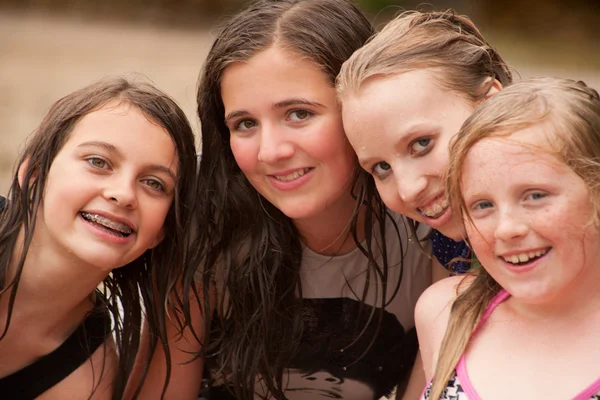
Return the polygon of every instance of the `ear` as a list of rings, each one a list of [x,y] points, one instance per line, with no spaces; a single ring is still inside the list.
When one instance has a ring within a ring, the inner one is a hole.
[[[165,236],[164,226],[159,232],[157,235],[155,239],[149,247],[149,249],[152,249],[159,245],[163,240]]]
[[[25,176],[29,168],[29,166],[30,158],[28,157],[24,159],[24,160],[21,164],[18,169],[17,176],[19,184],[19,185],[23,190],[23,185],[25,178]],[[35,180],[37,177],[37,171],[32,173],[31,178]]]
[[[498,80],[491,77],[489,77],[484,81],[482,85],[485,87],[489,87],[489,88],[484,98],[484,100],[488,100],[490,97],[499,92],[503,89],[502,85]],[[493,81],[491,85],[490,86],[490,81],[493,79]]]

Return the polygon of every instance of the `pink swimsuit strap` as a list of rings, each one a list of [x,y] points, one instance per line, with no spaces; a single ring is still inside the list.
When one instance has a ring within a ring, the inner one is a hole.
[[[463,353],[456,367],[456,374],[462,386],[462,388],[469,400],[481,400],[481,399],[475,390],[469,378],[466,367],[465,353]],[[482,325],[489,317],[496,307],[506,300],[510,295],[506,290],[502,289],[490,302],[478,325],[473,333],[474,335]],[[575,400],[588,400],[593,396],[599,393],[600,387],[600,378],[599,378],[572,399]]]

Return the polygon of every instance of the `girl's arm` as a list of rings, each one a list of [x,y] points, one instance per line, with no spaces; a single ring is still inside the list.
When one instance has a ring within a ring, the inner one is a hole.
[[[457,288],[459,284],[466,277],[460,276],[453,276],[436,282],[425,291],[418,300],[415,311],[415,321],[426,383],[433,377],[440,348],[447,326],[450,314],[451,305],[457,295]]]
[[[181,334],[177,323],[169,318],[166,318],[167,334],[171,359],[171,374],[164,400],[196,400],[200,391],[203,374],[204,359],[200,357],[190,362],[194,355],[200,352],[202,345],[196,338],[189,327]],[[143,384],[141,392],[137,398],[145,400],[160,399],[165,381],[167,368],[165,353],[160,343],[152,356],[148,372]],[[145,362],[149,355],[149,333],[146,326],[143,328],[140,349],[131,379],[128,386],[125,398],[131,399],[139,383]],[[201,341],[203,339],[204,324],[202,306],[195,301],[190,301],[191,325]],[[203,293],[200,285],[196,284],[197,293]],[[190,291],[190,299],[194,299],[193,293]]]

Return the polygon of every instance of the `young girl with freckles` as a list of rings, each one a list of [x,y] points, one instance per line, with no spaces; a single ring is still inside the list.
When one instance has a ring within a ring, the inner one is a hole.
[[[368,184],[376,187],[382,199],[391,210],[432,227],[436,230],[432,235],[433,253],[440,262],[458,273],[468,271],[469,264],[464,262],[449,263],[456,257],[469,257],[469,249],[463,241],[464,231],[460,215],[450,207],[444,192],[444,180],[448,159],[448,146],[462,124],[478,104],[487,99],[512,81],[511,72],[498,53],[490,46],[474,24],[466,17],[456,15],[452,12],[427,12],[409,11],[401,14],[387,24],[384,29],[345,62],[337,79],[337,91],[343,106],[342,113],[345,132],[358,157],[360,165],[369,175]]]
[[[201,304],[190,294],[189,327],[172,346],[186,351],[172,352],[174,369],[166,398],[189,399],[197,394],[203,369],[210,371],[210,383],[203,395],[211,399],[309,399],[330,398],[363,400],[379,399],[399,385],[398,398],[417,399],[425,380],[414,392],[404,391],[418,347],[413,329],[415,300],[431,282],[432,276],[428,243],[419,246],[418,238],[428,234],[429,228],[420,226],[417,237],[411,234],[406,218],[389,211],[365,181],[345,135],[334,85],[341,64],[373,34],[373,28],[353,3],[343,0],[259,0],[228,21],[210,51],[199,80],[198,111],[202,126],[202,157],[199,176],[197,259],[201,269],[188,271],[184,285],[184,293],[200,285]],[[159,354],[151,372],[162,378],[161,365],[165,359]],[[200,354],[193,362],[187,350]],[[146,382],[149,395],[157,391]]]
[[[480,106],[464,124],[451,148],[448,187],[451,202],[462,213],[469,242],[481,265],[465,277],[452,277],[434,284],[419,299],[416,316],[422,356],[427,378],[433,380],[423,394],[422,399],[492,400],[497,399],[569,399],[584,400],[600,398],[600,350],[597,333],[600,329],[600,189],[600,101],[598,93],[581,82],[547,78],[522,81],[509,87]]]
[[[55,103],[28,142],[18,162],[8,198],[0,198],[0,361],[0,397],[13,400],[48,399],[121,399],[138,349],[143,306],[146,320],[153,335],[152,348],[164,341],[164,303],[186,259],[186,228],[191,215],[190,208],[181,204],[193,204],[196,163],[193,133],[182,110],[167,96],[150,85],[129,82],[123,79],[109,79],[91,85],[68,95]]]

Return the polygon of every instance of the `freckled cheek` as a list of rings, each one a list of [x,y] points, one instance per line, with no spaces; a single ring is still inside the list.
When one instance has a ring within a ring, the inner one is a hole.
[[[489,224],[474,224],[468,221],[465,221],[465,229],[471,245],[478,257],[483,258],[492,257],[492,248],[494,240],[494,228]]]

